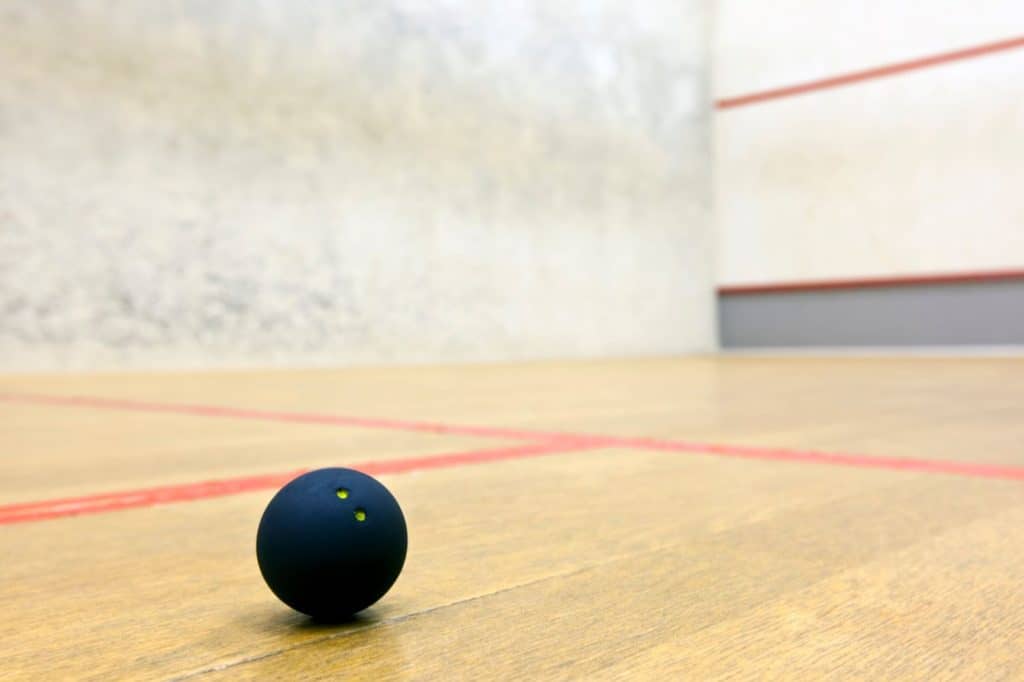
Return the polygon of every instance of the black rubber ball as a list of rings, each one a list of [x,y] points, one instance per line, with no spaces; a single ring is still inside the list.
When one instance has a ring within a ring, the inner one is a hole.
[[[389,590],[401,572],[407,552],[407,532],[405,520],[397,501],[381,483],[366,474],[343,468],[327,468],[306,473],[286,484],[269,503],[261,519],[257,535],[257,558],[262,575],[273,593],[289,606],[318,620],[329,621],[343,620],[375,603]]]

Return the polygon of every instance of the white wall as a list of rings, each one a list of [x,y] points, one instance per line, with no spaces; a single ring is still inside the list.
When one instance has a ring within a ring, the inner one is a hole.
[[[201,2],[12,0],[0,8],[0,365],[9,369],[451,361],[662,353],[707,349],[714,344],[705,0],[594,3],[412,2],[291,3],[287,0]]]
[[[876,80],[717,112],[715,116],[715,194],[719,244],[718,281],[721,285],[1024,268],[1024,48]],[[1024,35],[1024,4],[1014,0],[932,0],[841,0],[825,3],[779,0],[755,3],[723,0],[715,6],[714,95],[720,99],[791,85]]]

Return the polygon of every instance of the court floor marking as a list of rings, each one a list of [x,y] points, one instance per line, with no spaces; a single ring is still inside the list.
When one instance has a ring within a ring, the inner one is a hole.
[[[428,422],[184,404],[159,403],[85,396],[58,396],[0,393],[0,401],[15,403],[185,415],[327,425],[534,441],[522,445],[392,460],[367,462],[350,466],[371,474],[388,474],[605,448],[628,448],[748,459],[816,464],[1005,480],[1024,481],[1024,467],[940,460],[905,458],[772,447],[744,446],[638,437],[624,437],[559,433]],[[219,497],[278,487],[301,472],[288,472],[97,494],[82,497],[46,500],[0,506],[0,525]]]
[[[81,496],[0,505],[0,525],[10,525],[57,518],[209,499],[268,489],[276,489],[310,469],[299,469],[286,472],[218,479],[197,482],[159,486]],[[399,474],[422,470],[455,467],[481,463],[565,453],[599,448],[600,444],[557,441],[388,460],[362,462],[344,465],[371,475]]]
[[[516,440],[560,440],[568,437],[564,434],[545,434],[540,432],[479,426],[456,425],[444,423],[412,420],[347,416],[340,415],[192,404],[179,404],[88,396],[62,396],[27,393],[0,393],[0,402],[70,407],[78,407],[122,411],[163,413],[218,418],[244,419],[259,421],[324,425],[462,436]]]

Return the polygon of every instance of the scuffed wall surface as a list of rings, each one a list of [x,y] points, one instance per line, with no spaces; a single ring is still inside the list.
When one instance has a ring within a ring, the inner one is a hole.
[[[704,1],[629,3],[369,2],[334,3],[93,1],[15,0],[0,7],[0,362],[7,369],[174,367],[381,362],[432,362],[665,353],[707,349],[714,345],[706,73],[707,10]]]
[[[850,85],[718,112],[715,122],[719,284],[734,285],[1020,269],[1024,262],[1024,50],[1017,49]],[[717,5],[715,78],[718,97],[733,97],[988,44],[1024,34],[1024,4],[1016,0],[980,0],[966,4],[957,0],[845,0],[827,3],[780,0],[752,3],[741,0],[725,0]]]

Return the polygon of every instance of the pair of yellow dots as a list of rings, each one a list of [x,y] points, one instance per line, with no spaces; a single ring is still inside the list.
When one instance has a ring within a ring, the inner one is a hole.
[[[366,519],[366,512],[361,508],[354,509],[354,517],[357,522],[364,522]],[[342,500],[348,499],[350,493],[348,489],[343,488],[339,488],[336,492],[337,497]]]

